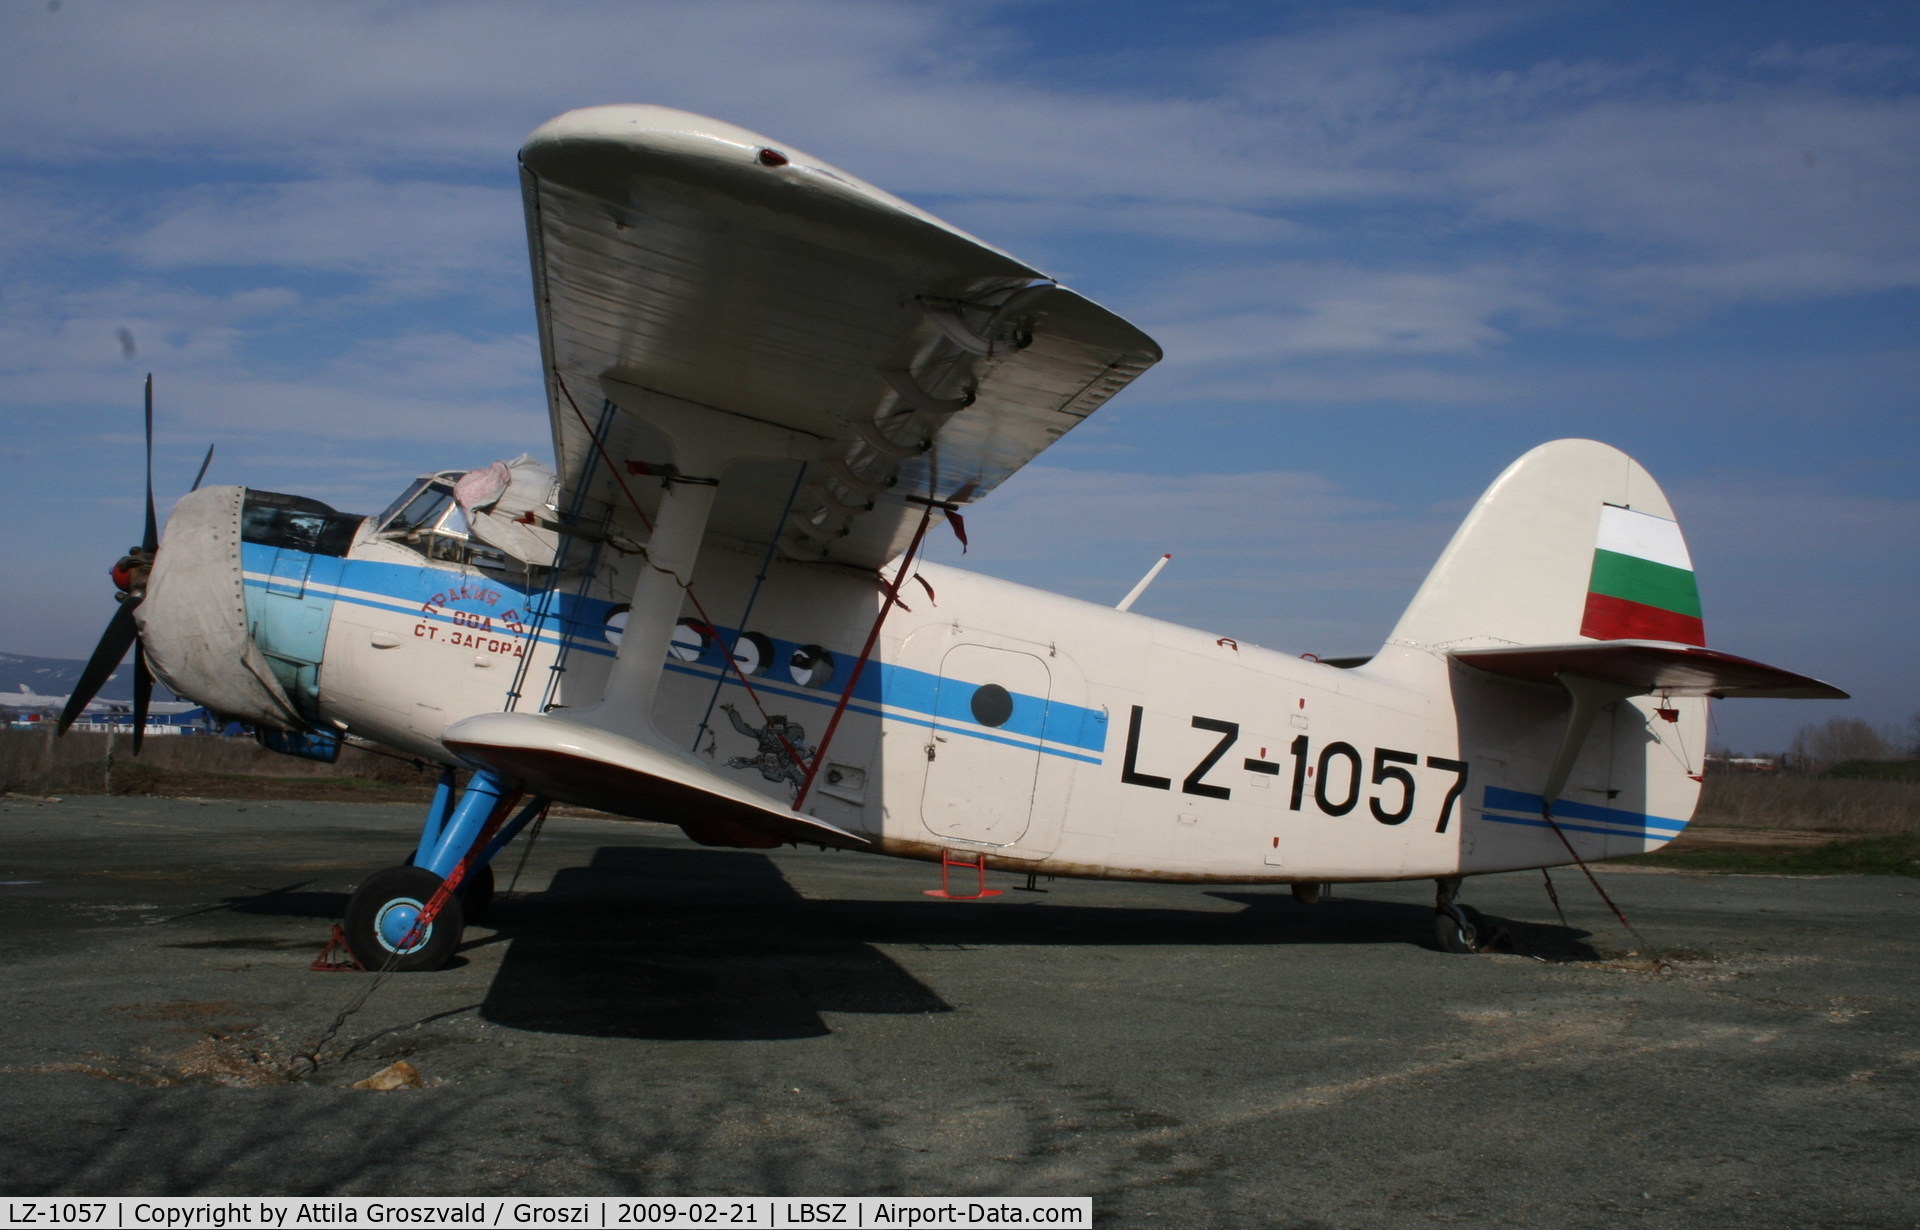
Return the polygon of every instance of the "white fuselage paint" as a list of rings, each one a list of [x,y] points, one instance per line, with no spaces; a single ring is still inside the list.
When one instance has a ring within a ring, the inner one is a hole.
[[[999,869],[1113,878],[1234,882],[1420,878],[1572,862],[1559,836],[1540,821],[1538,795],[1568,709],[1562,692],[1486,676],[1428,651],[1391,646],[1367,666],[1346,670],[1114,609],[932,564],[917,566],[891,615],[803,806],[805,812],[864,837],[881,852],[926,859],[987,857]],[[772,714],[802,728],[801,751],[817,748],[884,595],[872,575],[776,560],[742,622],[761,559],[708,544],[695,589],[716,625],[768,638],[776,661],[750,663],[757,703],[713,647],[691,662],[671,650],[653,713],[656,730],[784,807],[798,790],[779,743],[740,731],[724,704],[756,735]],[[537,712],[557,652],[554,628],[535,643],[524,611],[505,619],[483,601],[452,617],[431,599],[463,586],[483,598],[489,577],[427,562],[404,546],[375,539],[356,544],[352,558],[418,568],[409,592],[376,594],[342,587],[329,629],[320,681],[321,720],[422,755],[451,760],[438,736],[454,720],[501,710],[521,653],[528,655],[520,712]],[[1657,719],[1653,700],[1625,700],[1594,728],[1554,814],[1585,859],[1654,849],[1678,833],[1694,808],[1706,702],[1677,700],[1678,723]],[[612,662],[611,647],[591,628],[576,639],[556,702],[573,709],[598,703]],[[823,646],[836,658],[833,677],[790,668],[790,646]],[[646,819],[646,800],[634,798],[629,814]]]

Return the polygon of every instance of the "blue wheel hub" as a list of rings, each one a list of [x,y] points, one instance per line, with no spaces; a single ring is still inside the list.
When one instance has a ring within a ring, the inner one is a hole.
[[[431,926],[425,929],[411,945],[402,946],[417,924],[423,909],[422,903],[412,898],[395,898],[382,907],[376,924],[377,932],[383,944],[389,951],[403,953],[413,951],[423,946],[431,932]]]

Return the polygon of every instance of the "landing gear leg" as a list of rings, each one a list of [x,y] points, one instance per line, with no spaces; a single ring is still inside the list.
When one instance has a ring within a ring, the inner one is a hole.
[[[1455,876],[1436,879],[1436,911],[1434,925],[1436,942],[1441,951],[1457,955],[1476,952],[1481,922],[1478,912],[1469,907],[1458,904],[1455,899],[1462,884],[1462,877]]]
[[[386,869],[367,878],[349,899],[344,926],[349,946],[366,968],[411,971],[441,969],[457,948],[466,920],[484,910],[493,893],[489,861],[546,803],[536,799],[503,828],[501,823],[519,795],[491,773],[477,771],[456,804],[451,804],[450,774],[443,779],[410,865]],[[455,893],[441,894],[442,883],[464,862],[465,869]],[[421,921],[437,898],[432,916]]]

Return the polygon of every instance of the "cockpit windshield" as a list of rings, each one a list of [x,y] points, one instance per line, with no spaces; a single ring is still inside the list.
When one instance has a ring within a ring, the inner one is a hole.
[[[427,558],[495,570],[510,567],[506,555],[494,548],[474,541],[466,514],[453,499],[453,481],[459,477],[459,472],[443,472],[418,479],[379,516],[378,534],[425,554]]]
[[[423,479],[392,505],[382,516],[380,529],[383,534],[402,534],[433,529],[454,500],[450,485],[430,479]]]
[[[491,542],[475,539],[465,511],[453,498],[453,486],[464,470],[443,470],[437,474],[424,474],[409,487],[378,518],[376,533],[388,541],[409,547],[427,558],[498,572],[533,567],[516,556],[510,558]]]

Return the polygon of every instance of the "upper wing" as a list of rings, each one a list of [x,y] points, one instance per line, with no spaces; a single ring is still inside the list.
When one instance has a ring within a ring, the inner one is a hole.
[[[623,479],[651,517],[658,484],[636,479],[672,456],[637,404],[652,395],[810,436],[812,458],[789,511],[796,463],[744,462],[725,475],[708,532],[762,544],[777,532],[790,555],[877,566],[900,552],[921,510],[909,498],[964,504],[991,489],[1158,359],[1159,348],[1135,327],[1008,255],[820,161],[730,125],[664,107],[618,106],[571,111],[536,130],[520,152],[536,295],[563,500],[578,500],[583,520],[605,515],[619,528],[633,515],[616,482]],[[594,433],[602,434],[605,461],[595,464]]]

